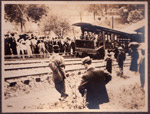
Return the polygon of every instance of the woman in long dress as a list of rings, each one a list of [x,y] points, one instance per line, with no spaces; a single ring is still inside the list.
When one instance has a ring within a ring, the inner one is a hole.
[[[130,70],[133,71],[137,72],[138,70],[138,62],[139,54],[137,50],[138,49],[133,49],[131,53],[131,61]]]

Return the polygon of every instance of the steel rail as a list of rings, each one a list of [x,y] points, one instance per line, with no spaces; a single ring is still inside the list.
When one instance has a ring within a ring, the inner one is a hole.
[[[32,66],[29,66],[29,65],[28,66],[19,67],[19,66],[18,67],[9,68],[9,67],[7,68],[7,66],[5,66],[6,68],[4,68],[5,71],[10,71],[10,70],[19,70],[19,69],[31,69],[32,68],[33,69],[33,68],[45,68],[45,67],[50,67],[48,66],[49,61],[43,61],[45,63],[45,65],[38,65],[37,67],[36,64]],[[77,61],[77,63],[66,63],[66,65],[78,65],[81,64],[81,60],[74,60]],[[99,62],[99,63],[103,63],[104,61],[103,60],[93,60],[93,63],[96,63]],[[23,63],[18,63],[18,64],[27,64],[27,62],[25,63],[24,61]],[[126,61],[132,60],[131,59],[127,59]],[[31,64],[35,62],[32,62],[28,64]],[[36,63],[42,63],[42,62],[36,62]],[[7,65],[9,65],[10,66],[10,64],[8,62]],[[113,61],[116,61],[116,60],[113,60]],[[68,61],[71,62],[71,61]],[[16,64],[16,63],[15,63]],[[6,64],[5,64],[6,65]]]
[[[20,67],[10,68],[6,68],[3,70],[7,71],[14,70],[25,69],[29,69],[33,68],[31,69],[36,68],[42,68],[49,67],[48,64],[48,62],[44,63],[48,65],[44,65],[34,66],[26,66]],[[79,63],[70,63],[64,64],[68,66],[69,65],[80,65],[81,63],[81,61],[77,62]],[[93,61],[93,63],[98,63],[96,62],[102,63],[104,61]],[[35,63],[35,65],[36,65],[36,64]]]
[[[18,78],[32,76],[36,76],[43,75],[52,74],[52,72],[44,72],[42,73],[36,73],[29,75],[28,73],[27,75],[25,74],[20,76],[6,77],[4,78],[5,82],[6,80]],[[84,68],[78,68],[74,69],[66,70],[66,74],[68,72],[72,72],[77,71],[84,70]],[[96,66],[96,68],[98,68],[107,67],[104,65],[99,65],[101,66]],[[131,64],[129,63],[124,63],[124,66],[128,66]],[[116,64],[111,65],[113,66],[118,66],[117,62]]]

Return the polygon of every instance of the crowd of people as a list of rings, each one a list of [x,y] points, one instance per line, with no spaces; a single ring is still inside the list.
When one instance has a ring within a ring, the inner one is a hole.
[[[100,42],[102,35],[99,35],[91,32],[87,32],[85,31],[80,37],[81,41],[82,40],[94,41],[94,47],[99,47],[101,42]]]
[[[13,33],[9,34],[5,34],[5,55],[19,55],[17,56],[24,55],[28,55],[26,56],[31,57],[35,54],[40,54],[40,55],[48,53],[53,53],[54,50],[59,50],[59,53],[66,54],[74,54],[75,52],[75,41],[68,37],[66,38],[58,37],[42,36],[38,36],[31,34],[32,35],[27,34],[23,34],[18,36],[18,37]]]

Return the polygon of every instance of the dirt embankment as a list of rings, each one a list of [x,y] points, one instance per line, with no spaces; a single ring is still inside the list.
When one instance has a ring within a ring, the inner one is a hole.
[[[58,92],[55,90],[54,85],[51,79],[48,75],[46,76],[40,76],[29,78],[30,81],[29,84],[24,84],[24,79],[21,79],[13,80],[18,82],[16,85],[11,87],[5,82],[5,107],[8,109],[16,109],[16,102],[20,103],[20,109],[31,109],[29,110],[38,109],[46,110],[57,109],[65,109],[65,110],[69,109],[73,110],[84,109],[84,102],[77,88],[80,83],[82,75],[77,73],[78,72],[73,72],[69,74],[69,75],[66,79],[66,88],[67,92],[69,95],[69,97],[63,101],[58,100],[60,96]],[[100,105],[100,110],[103,111],[108,111],[139,110],[143,110],[145,106],[145,94],[143,90],[141,89],[139,81],[139,74],[137,73],[136,75],[131,72],[130,73],[127,66],[124,70],[124,77],[120,77],[116,75],[118,69],[114,68],[113,69],[112,77],[112,81],[108,83],[106,87],[107,87],[108,93],[110,100],[110,102],[105,104]],[[41,78],[39,81],[36,79],[40,77]]]

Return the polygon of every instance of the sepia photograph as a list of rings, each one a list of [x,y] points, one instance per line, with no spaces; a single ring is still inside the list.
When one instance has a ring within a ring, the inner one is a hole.
[[[1,76],[2,90],[1,94],[2,98],[2,113],[37,112],[148,112],[148,3],[143,1],[143,2],[134,1],[127,2],[111,1],[1,1],[1,58]]]

